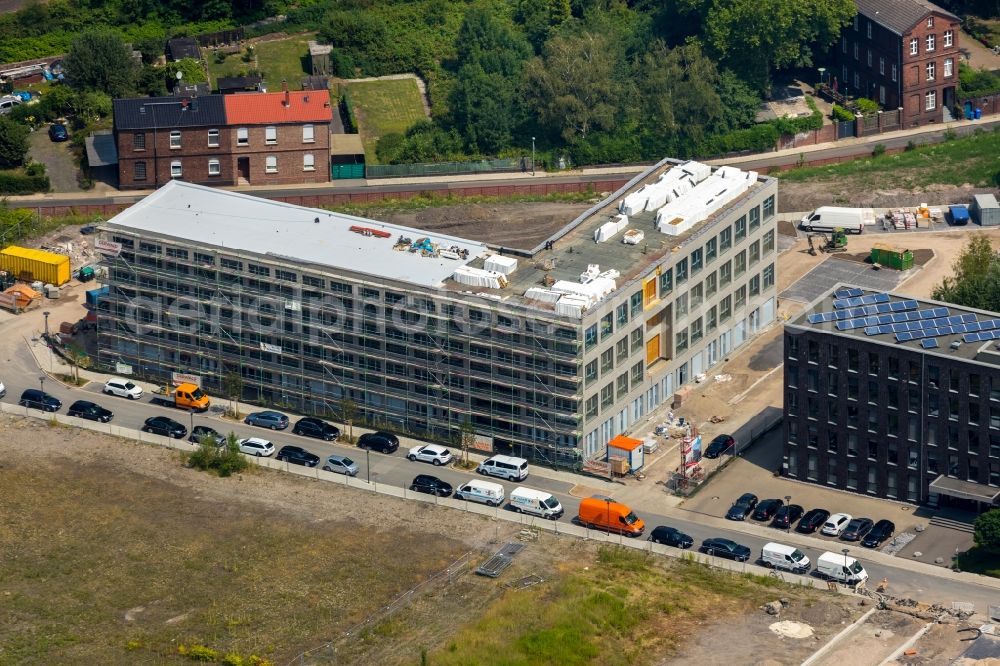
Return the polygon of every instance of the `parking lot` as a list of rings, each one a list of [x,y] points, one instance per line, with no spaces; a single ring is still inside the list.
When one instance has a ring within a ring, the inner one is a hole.
[[[29,155],[32,160],[45,164],[50,181],[52,191],[59,193],[80,191],[77,179],[78,169],[70,149],[71,145],[69,141],[57,143],[51,141],[47,132],[48,127],[44,126],[29,135]]]
[[[880,291],[891,291],[903,280],[910,276],[911,271],[902,272],[893,270],[873,270],[871,264],[831,257],[821,263],[796,282],[780,293],[780,298],[809,303],[822,295],[834,284],[841,283],[856,285],[860,287]]]

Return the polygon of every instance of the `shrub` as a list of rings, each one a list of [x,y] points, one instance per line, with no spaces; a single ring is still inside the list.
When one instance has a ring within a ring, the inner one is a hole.
[[[779,138],[779,132],[775,125],[770,123],[762,123],[746,129],[737,130],[707,137],[699,153],[705,156],[747,151],[761,151],[773,149]]]
[[[908,141],[904,149],[907,152],[909,152],[917,149],[917,145],[913,140],[909,140],[911,141]]]
[[[831,115],[834,120],[841,121],[853,121],[855,117],[854,113],[838,105],[833,104]]]
[[[186,646],[182,645],[178,647],[178,654],[185,656],[194,661],[211,662],[217,662],[219,655],[217,651],[202,645],[198,645]]]
[[[874,145],[872,153],[873,157],[878,157],[884,155],[886,151],[886,146],[882,143]]]
[[[879,109],[878,103],[873,100],[866,98],[860,98],[855,102],[860,113],[864,115],[869,115],[877,113]]]
[[[192,467],[204,471],[212,471],[221,477],[227,477],[245,470],[251,465],[240,452],[235,434],[231,432],[223,445],[217,446],[211,438],[206,437],[199,444],[198,449],[190,454],[187,458],[187,464]]]
[[[30,194],[38,192],[47,192],[50,188],[50,182],[48,176],[43,174],[39,175],[31,175],[18,171],[0,171],[0,194],[13,195],[21,195]]]

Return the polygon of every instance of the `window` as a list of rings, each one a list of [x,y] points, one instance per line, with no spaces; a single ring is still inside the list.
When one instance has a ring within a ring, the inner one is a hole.
[[[600,319],[600,339],[603,341],[613,334],[614,329],[613,320],[613,313],[609,313]]]
[[[853,47],[853,55],[855,60],[859,60],[859,44],[854,42]]]
[[[629,316],[628,311],[628,303],[623,303],[616,308],[616,322],[619,327],[623,327],[627,324]]]
[[[688,349],[688,333],[686,328],[676,334],[676,338],[675,353],[679,354],[684,351]]]
[[[703,250],[699,247],[690,254],[690,262],[691,274],[694,275],[703,268]]]
[[[703,301],[703,292],[704,294],[703,282],[693,286],[690,291],[690,307],[693,309],[701,305]]]
[[[219,140],[220,134],[219,129],[209,129],[207,133],[208,143],[208,147],[218,147],[220,144]]]
[[[763,287],[765,290],[769,288],[774,286],[774,265],[773,263],[764,268],[762,273],[763,279]]]
[[[673,284],[673,273],[672,269],[666,269],[659,275],[659,290],[660,298],[664,298],[672,292]]]
[[[676,320],[678,321],[688,314],[688,294],[685,293],[678,296],[675,301],[674,307]]]
[[[952,47],[954,42],[953,37],[953,31],[949,30],[944,32],[943,37],[943,47]]]
[[[273,126],[269,126],[265,128],[265,144],[273,145],[277,144],[277,128]]]
[[[630,298],[630,313],[632,317],[635,317],[643,311],[643,291],[637,291]]]
[[[302,139],[303,143],[315,143],[314,130],[314,125],[310,124],[307,124],[302,126]]]
[[[137,133],[133,135],[133,149],[137,151],[145,150],[145,133]]]
[[[631,370],[631,381],[633,388],[641,384],[643,380],[644,368],[644,364],[641,360],[633,366]]]
[[[313,153],[307,153],[303,155],[303,171],[315,171],[315,158]]]
[[[737,289],[734,293],[734,306],[736,310],[738,310],[744,307],[746,300],[746,286],[744,285]]]
[[[727,321],[731,317],[732,311],[732,296],[726,296],[719,302],[719,319],[720,323]]]
[[[136,181],[142,181],[146,179],[146,161],[134,162],[133,175],[133,179]]]
[[[771,194],[763,203],[763,216],[765,220],[768,220],[774,216],[775,212],[775,197]]]
[[[931,52],[935,50],[936,37],[934,34],[926,35],[926,51]]]
[[[719,279],[720,287],[724,287],[731,283],[732,277],[732,267],[731,262],[726,262],[720,266],[719,273]]]
[[[749,210],[749,231],[752,233],[760,227],[760,222],[761,220],[759,207],[755,206]]]
[[[181,132],[178,130],[174,130],[170,132],[169,139],[169,147],[172,149],[178,149],[182,147],[181,142]]]
[[[943,77],[947,78],[953,76],[953,59],[948,58],[943,61]]]
[[[747,233],[746,226],[746,217],[744,216],[737,220],[735,224],[735,238],[736,242],[739,242],[746,238]]]
[[[734,260],[734,273],[737,278],[746,271],[746,265],[747,251],[745,250],[737,254]]]
[[[872,39],[872,23],[869,19],[869,21],[867,21],[866,31],[866,35],[868,39]]]
[[[936,67],[935,62],[929,62],[926,66],[926,81],[934,81],[936,72]]]
[[[732,245],[732,228],[728,226],[721,231],[719,236],[720,244],[720,251],[724,252],[729,249]]]
[[[933,16],[929,16],[926,23],[926,27],[930,28],[934,27],[934,18]]]
[[[613,349],[610,348],[601,353],[600,359],[601,371],[602,375],[612,370],[614,366]]]
[[[773,251],[775,247],[775,241],[774,243],[775,236],[773,230],[769,230],[764,234],[762,242],[762,253],[765,255]]]
[[[853,28],[856,33],[859,29],[859,18],[857,14],[855,14],[853,18]]]
[[[613,405],[614,397],[613,393],[614,389],[613,384],[609,383],[601,389],[601,404],[602,408],[609,407],[612,403]]]
[[[596,346],[598,338],[597,333],[597,324],[594,324],[586,329],[585,334],[585,350],[589,350]]]
[[[642,348],[644,342],[643,337],[643,332],[642,328],[637,328],[636,330],[632,331],[630,345],[632,354],[638,351]]]
[[[690,325],[690,340],[691,344],[694,344],[701,340],[703,336],[703,322],[702,318],[698,318]]]
[[[265,157],[265,173],[277,173],[278,169],[277,164],[277,157],[270,155]]]
[[[760,259],[760,241],[754,241],[749,247],[749,266],[754,266]]]
[[[866,63],[869,68],[872,67],[872,54],[871,49],[867,49],[866,52]]]
[[[860,88],[860,82],[859,73],[855,72],[853,76],[853,84],[856,90]]]
[[[598,378],[598,363],[596,359],[586,364],[584,374],[584,378],[587,385],[589,385]]]
[[[210,159],[208,162],[208,176],[219,176],[221,173],[221,165],[219,159]]]
[[[926,94],[925,99],[925,109],[928,111],[934,110],[936,107],[936,91],[931,91]]]
[[[884,75],[885,73],[885,61],[884,57],[880,56],[879,59],[879,71],[880,75]]]
[[[759,295],[760,291],[760,276],[754,275],[749,282],[749,295],[754,296]]]
[[[628,392],[628,380],[629,378],[628,373],[622,373],[617,377],[616,382],[617,389],[616,392],[616,397],[621,398],[625,396]]]
[[[883,105],[885,104],[886,94],[884,85],[880,85],[879,88],[879,103]]]
[[[170,172],[171,178],[178,178],[182,177],[182,165],[181,161],[173,161],[170,165]]]
[[[706,332],[710,333],[717,328],[717,306],[712,306],[708,311],[706,315]]]
[[[910,55],[917,55],[919,51],[919,40],[916,38],[912,38],[910,42]]]
[[[678,261],[675,266],[675,272],[676,284],[679,285],[683,284],[688,279],[688,261],[686,257]]]
[[[249,137],[248,128],[243,127],[237,129],[237,146],[249,146]]]
[[[717,256],[717,239],[714,237],[708,241],[705,246],[705,263],[708,264],[712,262]]]
[[[629,354],[629,341],[626,335],[616,342],[616,361],[619,362],[626,360]]]
[[[842,36],[841,43],[842,51],[845,55],[847,52],[847,41],[846,36]]]
[[[897,81],[897,66],[894,62],[891,66],[891,79],[894,83],[895,82]]]
[[[598,416],[598,397],[599,396],[595,395],[587,399],[586,404],[586,418],[592,418]]]
[[[705,280],[705,294],[706,298],[713,296],[717,290],[717,276],[715,272],[710,273]]]

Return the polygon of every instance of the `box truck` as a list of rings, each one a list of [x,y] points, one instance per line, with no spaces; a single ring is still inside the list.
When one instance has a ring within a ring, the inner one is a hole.
[[[848,233],[858,234],[862,233],[866,225],[871,225],[875,223],[875,214],[873,209],[824,206],[820,207],[803,217],[800,223],[801,228],[806,231],[832,232],[839,228]]]
[[[616,502],[612,498],[595,496],[581,500],[579,507],[578,520],[580,524],[590,529],[598,529],[622,534],[626,536],[637,537],[643,533],[645,526],[644,521],[640,518],[626,505]]]
[[[563,508],[557,499],[549,493],[524,487],[516,487],[509,496],[509,503],[512,509],[517,512],[535,515],[554,520],[562,516],[564,512]]]
[[[868,574],[857,560],[840,553],[828,552],[823,553],[817,560],[816,573],[823,578],[853,585],[868,580]]]

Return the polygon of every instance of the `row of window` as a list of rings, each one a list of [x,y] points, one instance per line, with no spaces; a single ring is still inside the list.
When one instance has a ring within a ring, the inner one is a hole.
[[[133,166],[133,181],[145,181],[148,176],[146,161],[136,161]],[[209,177],[221,177],[222,171],[220,159],[208,159],[207,164],[207,171]],[[184,165],[182,160],[172,160],[170,164],[170,178],[182,178],[184,174]],[[279,173],[278,156],[268,155],[265,159],[265,172],[269,174]],[[311,153],[303,154],[302,171],[307,172],[315,171],[315,156]]]
[[[181,130],[171,130],[169,136],[169,149],[179,149],[183,147]],[[207,129],[207,147],[216,148],[220,146],[220,129]],[[302,143],[315,143],[315,127],[311,124],[302,125]],[[133,151],[142,151],[146,150],[146,134],[142,132],[133,133]],[[265,145],[277,145],[277,126],[266,126],[265,131]],[[249,146],[249,128],[243,127],[236,130],[238,146]]]

